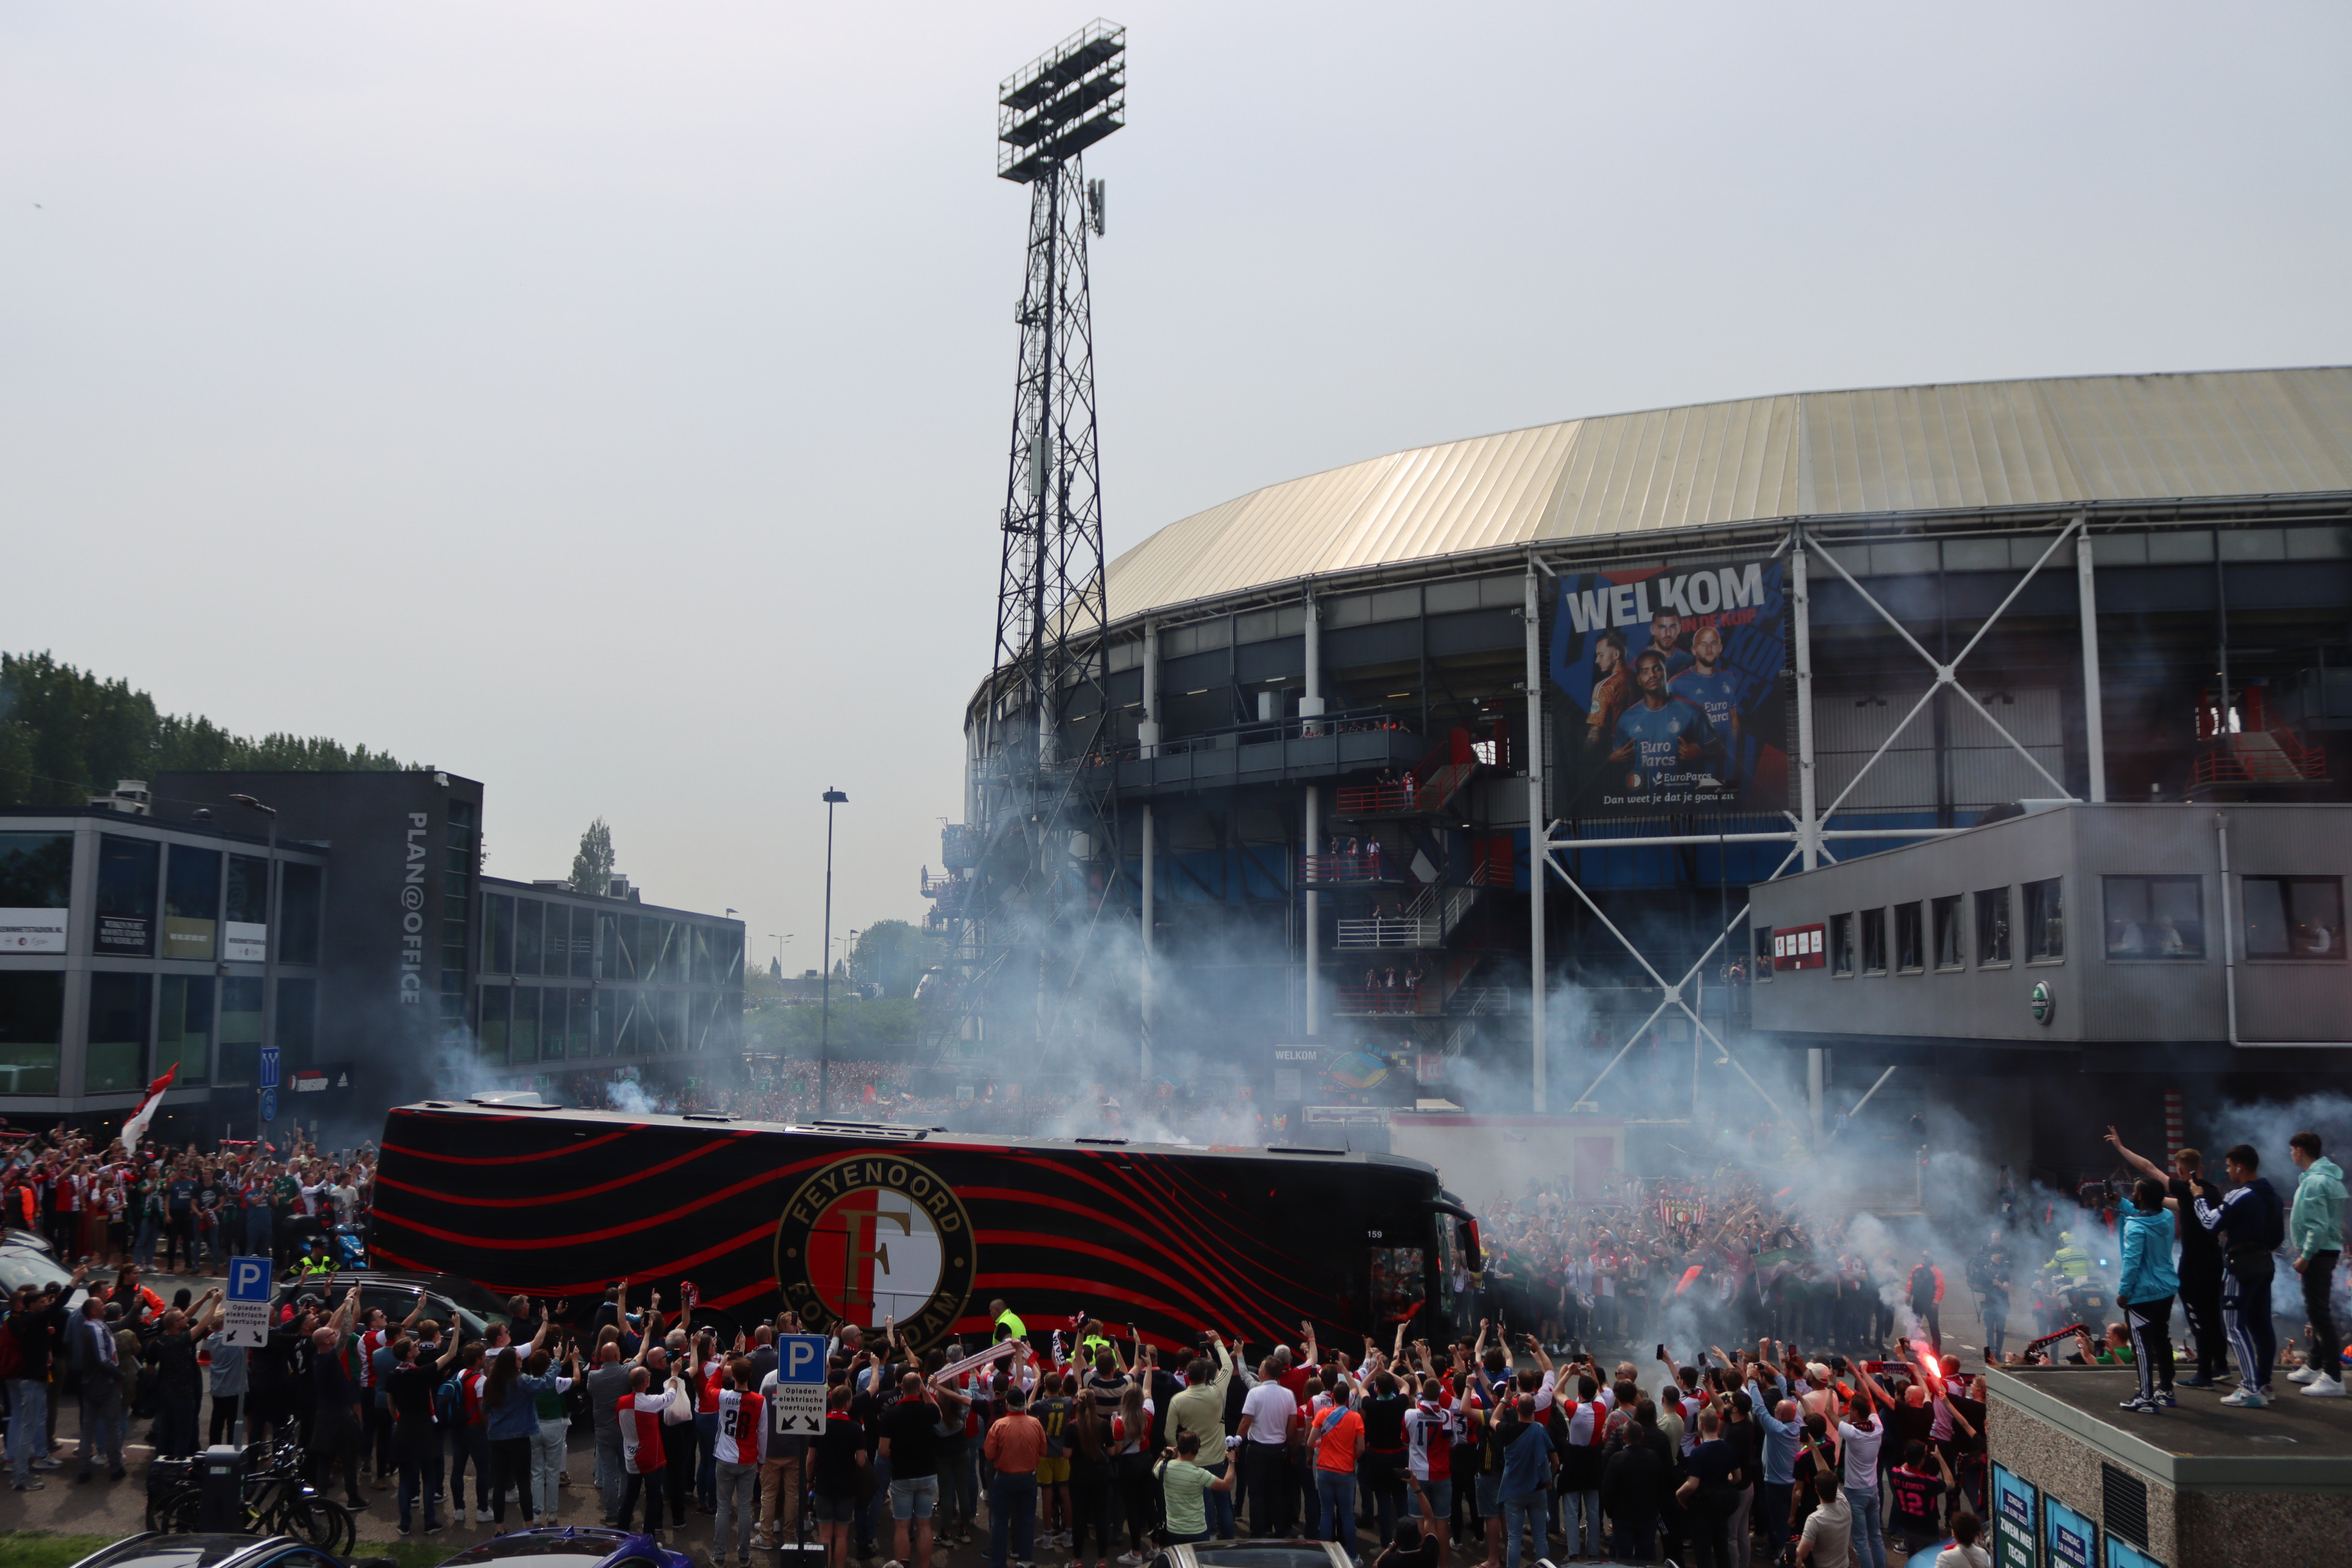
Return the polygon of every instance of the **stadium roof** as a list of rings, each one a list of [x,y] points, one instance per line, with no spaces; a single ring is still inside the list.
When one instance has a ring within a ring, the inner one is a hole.
[[[2352,366],[2303,369],[2025,380],[1790,395],[1574,420],[1399,452],[1265,488],[1167,525],[1110,563],[1108,607],[1110,619],[1315,575],[1519,544],[1800,517],[2352,490]]]

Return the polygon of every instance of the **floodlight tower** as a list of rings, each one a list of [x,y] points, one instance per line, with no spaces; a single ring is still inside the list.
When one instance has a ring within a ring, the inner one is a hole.
[[[1030,187],[1031,204],[1014,411],[1011,436],[993,658],[977,803],[982,843],[966,934],[972,1018],[996,1050],[1051,1042],[1085,938],[1118,877],[1112,795],[1090,775],[1110,742],[1104,690],[1104,560],[1088,279],[1088,234],[1103,232],[1103,186],[1085,178],[1082,153],[1125,123],[1125,28],[1097,19],[1000,84],[998,176]]]

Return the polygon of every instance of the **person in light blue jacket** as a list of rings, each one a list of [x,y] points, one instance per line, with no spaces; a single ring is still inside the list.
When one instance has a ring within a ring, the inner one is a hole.
[[[2166,1188],[2157,1182],[2143,1178],[2137,1184],[2131,1208],[2119,1217],[2123,1264],[2117,1299],[2132,1342],[2139,1390],[2136,1395],[2120,1403],[2122,1408],[2146,1414],[2175,1406],[2173,1351],[2168,1333],[2169,1317],[2180,1283],[2174,1265],[2175,1219],[2164,1205]]]

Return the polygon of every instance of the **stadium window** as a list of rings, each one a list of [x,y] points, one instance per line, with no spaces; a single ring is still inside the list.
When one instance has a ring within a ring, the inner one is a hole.
[[[502,1063],[506,1060],[513,987],[504,984],[486,984],[480,988],[478,1038],[482,1058],[488,1062]]]
[[[0,970],[0,1095],[54,1095],[58,1092],[65,996],[64,971]]]
[[[322,901],[321,868],[295,862],[280,862],[280,961],[290,963],[311,964],[318,961]]]
[[[2032,962],[2062,962],[2065,952],[2062,879],[2053,878],[2024,884],[2023,891],[2027,956]]]
[[[1977,962],[1979,966],[2003,965],[2011,962],[2011,889],[2003,887],[1978,892],[1975,897]]]
[[[516,903],[515,948],[515,973],[530,975],[540,974],[541,963],[542,903],[537,900],[519,899]]]
[[[509,1047],[506,1059],[511,1065],[526,1065],[540,1060],[540,1023],[541,990],[533,986],[519,986],[515,988]]]
[[[1853,916],[1849,912],[1831,915],[1829,925],[1829,942],[1832,975],[1850,978],[1854,973],[1856,957]]]
[[[221,855],[216,851],[176,844],[170,847],[166,868],[163,957],[210,962],[215,959],[220,903]]]
[[[1922,906],[1916,901],[1895,906],[1895,912],[1896,969],[1908,973],[1918,973],[1924,970],[1925,945],[1923,939]]]
[[[2105,952],[2107,958],[2127,960],[2201,960],[2205,955],[2201,907],[2201,878],[2192,875],[2108,876],[2102,878]]]
[[[148,1081],[146,1060],[151,1025],[151,974],[100,972],[90,975],[88,1039],[85,1060],[85,1093],[99,1093],[142,1089]]]
[[[176,1084],[203,1084],[210,1079],[214,1018],[215,976],[168,974],[162,977],[161,1002],[154,1072],[157,1076],[176,1064],[179,1068]]]
[[[1887,971],[1886,935],[1886,910],[1880,908],[1863,910],[1859,916],[1860,927],[1861,968],[1864,973],[1882,974]]]
[[[277,1009],[274,1024],[275,1041],[281,1055],[281,1071],[315,1065],[317,980],[304,978],[279,978],[277,987]]]
[[[234,976],[222,979],[218,1028],[218,1084],[223,1087],[250,1087],[256,1082],[262,1036],[264,986],[261,976]]]
[[[1754,978],[1760,982],[1769,982],[1773,978],[1774,967],[1772,946],[1772,932],[1769,927],[1759,926],[1754,929],[1754,952],[1752,966]]]
[[[1936,968],[1942,970],[1963,968],[1965,961],[1965,939],[1963,930],[1963,895],[1952,895],[1933,900],[1931,909]]]
[[[509,895],[493,894],[486,896],[481,969],[488,973],[507,973],[512,972],[514,960],[514,899]]]
[[[233,854],[226,856],[226,910],[224,918],[226,921],[268,927],[267,895],[268,863],[264,858]]]
[[[0,910],[63,910],[68,908],[73,847],[72,835],[64,833],[0,833]]]
[[[99,853],[95,948],[100,953],[126,956],[152,957],[162,845],[153,841],[102,835]]]
[[[2241,878],[2241,900],[2244,923],[2245,950],[2248,959],[2289,960],[2339,960],[2345,955],[2341,879],[2328,877],[2248,877]]]

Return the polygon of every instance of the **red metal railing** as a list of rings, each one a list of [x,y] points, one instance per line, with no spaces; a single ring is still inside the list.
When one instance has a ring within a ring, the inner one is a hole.
[[[2198,757],[2192,780],[2195,785],[2324,783],[2329,775],[2325,749],[2301,745],[2289,731],[2276,730],[2229,735]]]
[[[1416,780],[1401,784],[1345,787],[1337,791],[1337,809],[1340,815],[1349,816],[1409,815],[1421,809],[1418,801],[1423,790]]]

